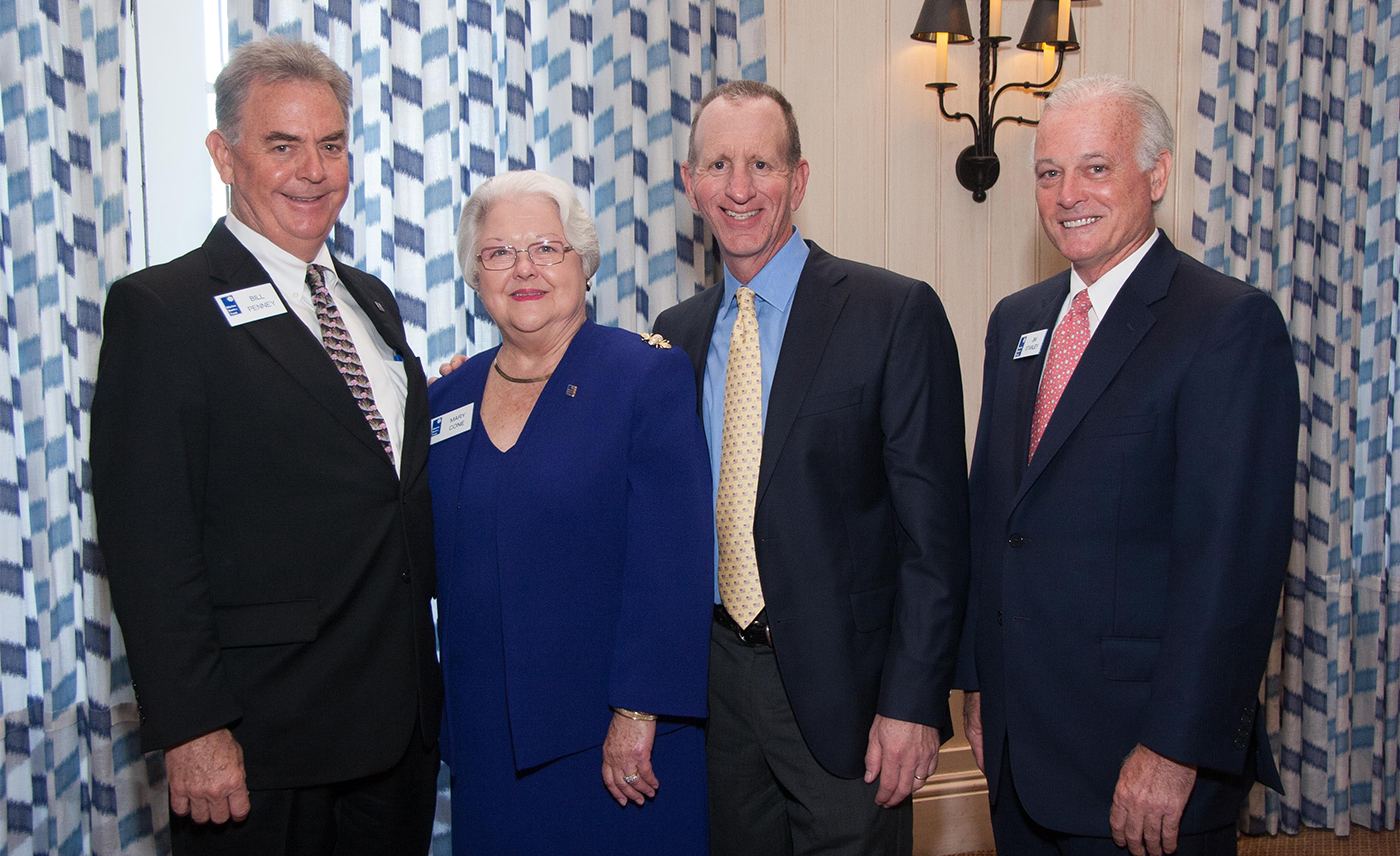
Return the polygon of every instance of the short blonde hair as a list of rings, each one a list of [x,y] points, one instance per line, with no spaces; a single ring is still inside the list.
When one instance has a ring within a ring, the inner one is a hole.
[[[544,197],[554,202],[558,207],[565,238],[581,259],[585,278],[591,278],[598,268],[600,260],[599,242],[595,225],[574,191],[567,183],[549,174],[534,170],[520,170],[501,174],[488,179],[473,192],[462,208],[457,231],[457,255],[466,284],[474,290],[478,288],[479,274],[476,245],[480,228],[490,209],[497,201],[528,196]]]

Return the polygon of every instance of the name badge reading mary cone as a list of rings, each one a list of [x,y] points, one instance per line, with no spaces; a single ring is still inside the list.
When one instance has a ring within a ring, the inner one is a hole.
[[[435,444],[464,432],[471,428],[474,409],[474,402],[466,405],[433,418],[430,424],[430,444]]]
[[[287,313],[287,309],[274,287],[269,283],[214,296],[216,304],[223,313],[230,326],[238,326],[254,321]]]

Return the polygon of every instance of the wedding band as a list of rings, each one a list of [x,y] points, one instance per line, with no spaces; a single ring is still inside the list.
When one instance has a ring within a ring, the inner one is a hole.
[[[926,780],[928,776],[922,776],[916,775],[912,777],[916,780]]]
[[[638,774],[634,773],[623,777],[623,781],[628,784],[634,783],[638,778]]]

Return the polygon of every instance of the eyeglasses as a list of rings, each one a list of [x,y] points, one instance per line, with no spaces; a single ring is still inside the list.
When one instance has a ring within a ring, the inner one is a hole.
[[[545,241],[535,242],[522,250],[509,245],[484,247],[477,256],[482,267],[487,270],[497,271],[508,270],[515,266],[519,253],[526,253],[533,264],[540,266],[548,266],[561,263],[564,259],[566,252],[572,250],[571,246],[555,241]]]

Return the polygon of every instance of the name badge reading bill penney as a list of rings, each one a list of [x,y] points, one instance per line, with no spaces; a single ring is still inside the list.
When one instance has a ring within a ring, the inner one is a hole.
[[[287,313],[287,309],[274,287],[269,283],[214,296],[215,301],[231,327]]]
[[[1048,328],[1024,334],[1021,336],[1012,359],[1020,359],[1037,355],[1041,352],[1048,330]]]
[[[474,402],[466,405],[433,418],[430,424],[430,445],[443,441],[471,429],[474,407]]]

